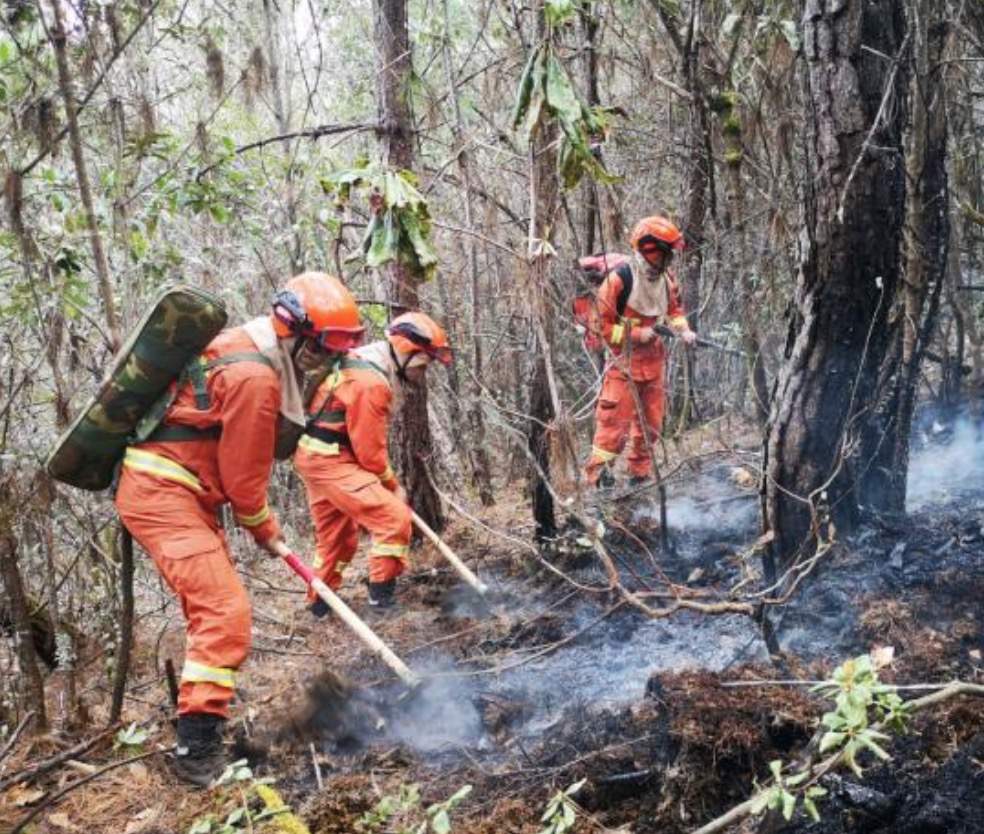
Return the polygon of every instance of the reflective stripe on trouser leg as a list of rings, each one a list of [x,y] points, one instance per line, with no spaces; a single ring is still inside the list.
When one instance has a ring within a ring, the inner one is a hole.
[[[315,529],[317,545],[317,555],[312,566],[316,576],[334,591],[342,585],[343,579],[342,574],[351,561],[358,549],[358,527],[353,521],[330,502],[326,500],[316,500],[310,507]],[[309,589],[308,598],[312,603],[316,598],[316,594]]]
[[[250,603],[217,526],[214,511],[200,503],[194,494],[182,485],[161,482],[150,473],[124,467],[115,503],[124,522],[134,537],[150,555],[162,577],[179,599],[186,621],[186,664],[179,692],[179,713],[205,712],[225,716],[234,694],[232,671],[240,666],[249,653],[251,634]]]
[[[591,456],[585,468],[585,477],[589,484],[593,485],[597,484],[602,468],[616,458],[625,446],[631,423],[631,394],[628,388],[628,382],[622,374],[611,370],[605,376],[595,413],[596,423]]]

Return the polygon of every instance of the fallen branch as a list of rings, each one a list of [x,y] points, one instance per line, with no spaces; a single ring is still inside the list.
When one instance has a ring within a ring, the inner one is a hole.
[[[0,752],[0,762],[2,762],[13,748],[20,734],[35,715],[35,711],[31,710],[25,716],[17,726],[3,748]]]
[[[112,770],[155,755],[172,752],[176,749],[173,745],[171,747],[158,749],[133,756],[123,760],[109,764],[80,779],[47,798],[34,808],[11,830],[8,834],[18,834],[43,810],[57,803],[69,793],[87,783]]]
[[[937,692],[906,702],[907,709],[913,713],[958,696],[965,695],[984,698],[984,685],[973,684],[957,680],[950,683]],[[732,823],[751,815],[751,810],[770,789],[759,791],[751,797],[705,825],[693,831],[692,834],[713,834],[723,830]],[[811,767],[810,771],[815,779],[840,766],[845,760],[845,751],[841,750],[821,762]],[[879,723],[872,729],[882,729],[885,724]]]
[[[12,774],[0,781],[0,793],[13,785],[24,782],[28,782],[59,766],[69,760],[77,758],[95,746],[119,727],[115,726],[107,729],[92,738],[82,742],[56,755],[33,766]]]

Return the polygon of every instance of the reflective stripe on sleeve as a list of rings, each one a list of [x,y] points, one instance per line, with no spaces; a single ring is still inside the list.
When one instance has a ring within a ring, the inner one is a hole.
[[[236,514],[236,518],[239,523],[247,527],[255,527],[260,525],[270,518],[271,514],[268,504],[265,504],[256,514],[246,515]]]
[[[592,448],[592,458],[602,462],[608,462],[618,457],[618,453],[609,451],[593,445]]]
[[[381,482],[390,482],[396,480],[396,475],[390,464],[387,464],[387,466],[383,473],[379,477]]]
[[[328,443],[306,434],[301,437],[298,446],[312,453],[326,455],[337,456],[340,452],[338,443]]]
[[[159,454],[131,447],[126,449],[123,464],[126,468],[151,474],[164,479],[174,481],[182,484],[197,492],[204,492],[200,482],[194,474],[176,462]]]
[[[673,316],[669,321],[670,326],[676,328],[680,328],[685,326],[688,324],[686,316]]]
[[[235,670],[228,668],[208,666],[186,658],[181,677],[182,682],[207,682],[231,689],[235,688]]]
[[[620,345],[624,337],[624,325],[620,323],[613,326],[612,328],[610,340],[613,345]]]

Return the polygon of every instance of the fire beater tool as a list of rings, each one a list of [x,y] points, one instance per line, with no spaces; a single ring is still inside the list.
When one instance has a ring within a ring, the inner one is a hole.
[[[342,599],[338,596],[322,581],[316,577],[311,569],[295,554],[290,553],[282,558],[291,570],[301,578],[313,590],[371,651],[377,655],[407,686],[412,691],[417,689],[422,679],[414,673],[378,636],[369,626],[352,611]]]
[[[483,598],[489,590],[487,585],[481,581],[440,537],[420,517],[416,512],[411,511],[413,521],[416,526],[437,548],[440,553],[452,566],[459,575]]]
[[[694,344],[698,347],[706,347],[711,348],[729,355],[743,358],[746,355],[742,351],[728,347],[698,336]],[[678,338],[678,334],[669,327],[662,325],[653,325],[652,330],[662,336],[672,338]]]

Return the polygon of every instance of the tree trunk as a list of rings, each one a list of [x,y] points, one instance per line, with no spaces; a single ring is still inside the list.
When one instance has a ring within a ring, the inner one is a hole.
[[[905,80],[898,60],[905,27],[902,10],[894,0],[847,0],[832,11],[819,0],[805,0],[803,17],[804,83],[809,98],[799,274],[784,364],[780,370],[765,445],[764,525],[773,535],[771,556],[789,560],[811,539],[848,531],[859,522],[858,468],[870,460],[869,432],[862,425],[871,404],[876,401],[880,369],[889,344],[888,314],[898,289],[905,186],[901,141]]]
[[[736,91],[730,90],[722,96],[722,106],[719,111],[726,169],[726,189],[728,223],[734,247],[731,265],[733,284],[740,289],[740,308],[743,312],[740,321],[743,347],[746,355],[755,416],[759,426],[764,427],[768,419],[769,389],[762,354],[762,343],[755,311],[755,300],[748,254],[744,195],[745,189],[742,179],[742,166],[745,150],[742,137],[742,127]]]
[[[552,381],[549,355],[551,347],[552,320],[547,311],[545,286],[549,261],[548,257],[558,203],[558,185],[556,173],[556,126],[550,122],[545,112],[541,113],[530,137],[530,218],[528,236],[527,300],[536,343],[529,389],[528,448],[537,465],[529,470],[536,535],[539,540],[551,538],[557,533],[553,498],[545,478],[551,475],[551,429],[555,429],[557,393]],[[549,35],[541,0],[535,6],[535,34],[532,49]]]
[[[47,730],[47,719],[44,688],[33,640],[33,635],[25,591],[18,564],[16,539],[12,528],[15,510],[8,484],[0,484],[0,571],[15,633],[15,644],[21,673],[29,695],[30,708],[35,711],[35,724],[39,730]]]
[[[374,18],[374,35],[377,57],[377,101],[381,139],[386,164],[392,168],[412,170],[414,166],[413,130],[409,93],[412,67],[408,33],[406,0],[373,0]],[[427,473],[427,466],[432,453],[432,441],[428,419],[427,388],[422,386],[407,386],[403,407],[394,425],[395,461],[401,473],[404,487],[411,498],[416,511],[433,530],[441,531],[446,523],[440,501]],[[406,309],[419,309],[419,296],[416,281],[402,264],[392,263],[387,268],[391,297]]]
[[[281,73],[283,66],[280,48],[279,19],[279,7],[270,0],[263,0],[264,18],[267,42],[268,64],[273,110],[277,127],[281,135],[286,134],[290,131],[290,115],[286,106]],[[284,160],[285,170],[285,201],[286,215],[291,231],[291,245],[288,254],[293,274],[301,273],[304,268],[303,248],[300,236],[297,230],[297,196],[294,181],[293,164],[294,154],[292,142],[285,141],[279,143]]]
[[[477,489],[482,506],[491,506],[494,502],[491,477],[491,468],[487,450],[485,425],[480,403],[483,372],[483,344],[481,334],[481,318],[479,312],[481,305],[478,256],[478,242],[473,235],[468,235],[467,252],[469,277],[468,292],[472,372],[467,410],[471,438],[467,445],[473,486]],[[445,69],[454,113],[453,131],[457,150],[457,162],[464,188],[464,205],[465,227],[470,232],[474,230],[474,204],[472,190],[472,175],[470,155],[465,146],[464,122],[461,110],[459,93],[452,59],[449,2],[444,0],[445,43],[444,48]]]
[[[870,464],[863,468],[862,493],[866,503],[876,510],[903,513],[905,505],[911,426],[923,356],[936,322],[947,263],[949,232],[949,192],[946,162],[948,123],[944,97],[943,52],[946,41],[945,8],[931,0],[912,0],[908,6],[913,41],[910,104],[911,117],[905,171],[908,185],[904,239],[905,268],[900,297],[895,308],[895,341],[881,376],[892,379],[888,394],[873,415],[874,421],[869,434],[880,439]],[[958,357],[956,379],[961,379],[962,357]]]
[[[57,64],[60,91],[63,98],[69,132],[69,138],[81,201],[86,219],[99,287],[105,311],[107,326],[114,351],[119,349],[121,345],[119,326],[109,269],[94,207],[91,189],[77,117],[77,109],[72,84],[72,75],[67,56],[67,38],[64,26],[64,11],[60,2],[53,3],[55,25],[50,37]]]

